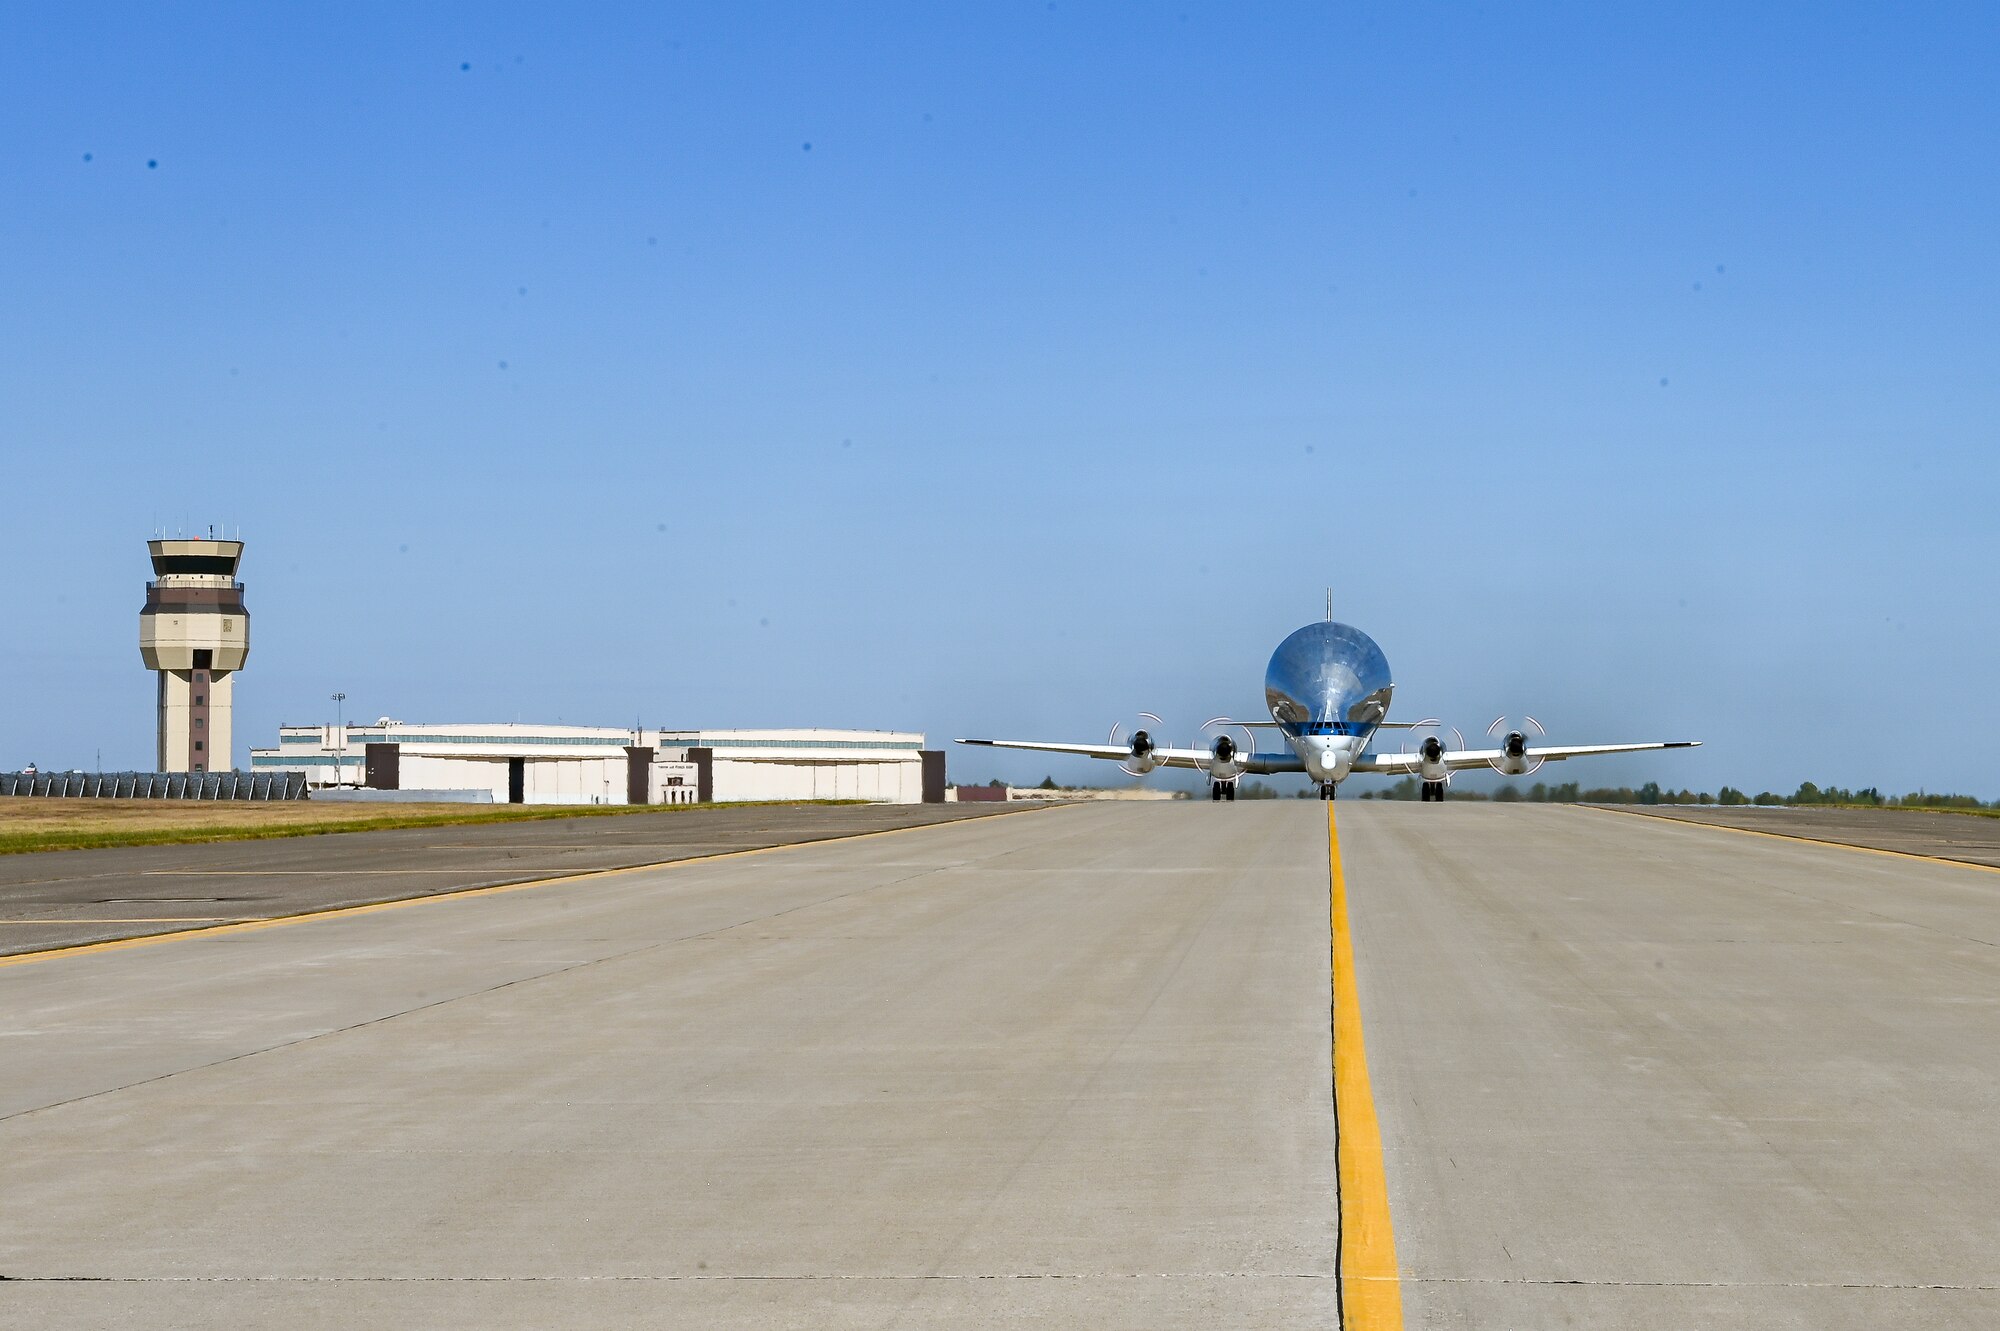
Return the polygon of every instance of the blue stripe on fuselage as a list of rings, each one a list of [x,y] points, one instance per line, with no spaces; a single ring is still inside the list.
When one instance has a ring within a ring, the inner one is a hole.
[[[1365,737],[1373,733],[1378,723],[1373,722],[1359,723],[1340,721],[1318,721],[1303,724],[1291,723],[1281,723],[1284,733],[1293,738],[1308,736],[1356,736]]]

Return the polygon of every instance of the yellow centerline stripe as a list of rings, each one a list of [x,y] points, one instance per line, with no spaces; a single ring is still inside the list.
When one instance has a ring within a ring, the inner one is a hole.
[[[1571,806],[1595,812],[1611,813],[1647,819],[1651,822],[1724,831],[1825,846],[1864,853],[1919,861],[1989,873],[2000,873],[2000,867],[1971,861],[1831,840],[1794,833],[1768,831],[1663,815],[1654,815],[1596,805]]]
[[[942,822],[887,829],[663,861],[430,894],[183,930],[173,930],[124,938],[0,956],[0,968],[89,954],[134,949],[182,940],[217,937],[317,921],[360,916],[424,904],[453,901],[587,881],[729,859],[955,825],[974,819],[955,819]],[[101,922],[82,920],[68,923],[87,925]]]
[[[1403,1325],[1400,1284],[1388,1198],[1380,1129],[1368,1073],[1335,810],[1328,804],[1333,1031],[1333,1068],[1338,1161],[1341,1307],[1344,1331],[1400,1331]]]

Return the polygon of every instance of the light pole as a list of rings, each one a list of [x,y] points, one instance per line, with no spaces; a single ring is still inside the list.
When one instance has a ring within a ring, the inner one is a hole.
[[[344,702],[347,695],[343,692],[335,692],[329,696],[336,703],[337,711],[336,732],[338,736],[338,745],[336,757],[336,775],[334,785],[344,784],[347,741],[344,724]]]

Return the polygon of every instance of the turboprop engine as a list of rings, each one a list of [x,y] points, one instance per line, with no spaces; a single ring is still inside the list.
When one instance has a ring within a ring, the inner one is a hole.
[[[1425,784],[1448,783],[1452,774],[1448,760],[1453,749],[1464,751],[1465,745],[1462,734],[1454,727],[1449,727],[1435,718],[1427,718],[1414,726],[1425,731],[1415,750],[1416,773]],[[1442,736],[1448,732],[1453,736],[1453,744],[1447,745]]]
[[[1488,761],[1494,770],[1504,775],[1517,776],[1530,773],[1538,769],[1544,760],[1529,754],[1530,737],[1526,729],[1514,728],[1499,736],[1500,757]],[[1524,716],[1523,724],[1534,731],[1534,740],[1540,740],[1544,734],[1541,724],[1530,716]],[[1487,729],[1488,736],[1498,735],[1507,720],[1504,716],[1495,720]]]
[[[1215,737],[1209,748],[1210,758],[1207,768],[1207,773],[1211,780],[1225,781],[1234,779],[1244,771],[1243,760],[1246,756],[1245,750],[1229,734],[1222,734]]]
[[[1224,716],[1213,718],[1203,724],[1198,740],[1207,748],[1209,757],[1205,767],[1206,775],[1214,782],[1231,782],[1244,773],[1254,749],[1254,734],[1250,729]]]
[[[1151,730],[1141,727],[1133,731],[1127,747],[1129,756],[1119,765],[1129,776],[1144,776],[1156,769],[1160,763],[1155,755],[1157,743]],[[1121,724],[1112,726],[1108,739],[1109,744],[1118,745],[1123,728]],[[1150,713],[1141,713],[1140,717],[1157,728],[1162,724],[1160,717]]]
[[[1429,782],[1440,782],[1448,779],[1449,770],[1445,762],[1446,749],[1438,735],[1425,736],[1418,748],[1419,772],[1422,780]]]

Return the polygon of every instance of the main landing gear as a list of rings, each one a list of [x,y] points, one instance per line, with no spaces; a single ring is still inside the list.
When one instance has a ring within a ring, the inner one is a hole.
[[[1237,797],[1237,782],[1234,778],[1225,781],[1217,780],[1210,782],[1210,797],[1212,801],[1228,801],[1233,802]]]
[[[1426,781],[1421,784],[1420,799],[1424,802],[1443,802],[1445,798],[1445,783],[1441,781]]]
[[[1319,795],[1322,801],[1331,801],[1337,799],[1338,783],[1334,782],[1320,782],[1319,787]]]

